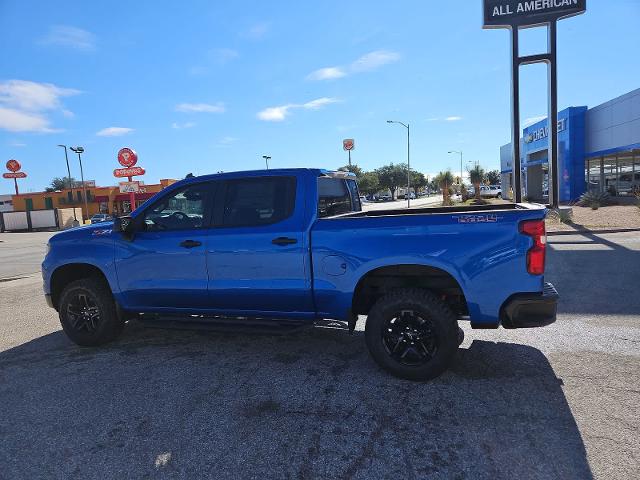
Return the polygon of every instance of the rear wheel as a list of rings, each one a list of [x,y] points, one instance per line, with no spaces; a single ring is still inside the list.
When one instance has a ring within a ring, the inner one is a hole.
[[[122,331],[125,322],[118,317],[110,289],[102,279],[95,277],[90,277],[69,283],[64,289],[60,297],[59,308],[59,317],[64,331],[74,343],[84,346],[95,346],[107,343],[115,339]]]
[[[365,329],[365,335],[368,348],[375,361],[384,369],[398,377],[413,380],[428,380],[437,377],[449,367],[454,359],[459,343],[459,336],[457,322],[453,313],[448,307],[430,292],[418,289],[401,289],[384,296],[377,301],[369,313]]]

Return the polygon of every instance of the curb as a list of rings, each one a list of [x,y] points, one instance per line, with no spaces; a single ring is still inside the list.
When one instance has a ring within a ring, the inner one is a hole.
[[[546,236],[576,235],[585,234],[600,234],[615,233],[636,232],[640,232],[640,228],[614,228],[610,229],[579,229],[571,231],[548,231]]]

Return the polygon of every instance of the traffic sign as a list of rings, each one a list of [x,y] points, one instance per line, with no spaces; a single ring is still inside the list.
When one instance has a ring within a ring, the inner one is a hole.
[[[14,172],[16,172],[20,170],[21,167],[20,162],[14,159],[11,159],[6,162],[6,167],[9,171]]]
[[[355,148],[355,144],[354,139],[344,139],[343,142],[343,150],[348,151],[354,150]]]
[[[21,178],[26,178],[27,176],[28,175],[24,172],[12,172],[8,173],[3,173],[3,178],[8,179],[14,178],[12,179]]]
[[[138,157],[135,151],[127,147],[124,147],[118,151],[117,157],[119,162],[122,166],[127,168],[132,167],[137,163]]]
[[[139,182],[135,181],[132,181],[128,182],[120,182],[119,185],[119,189],[120,193],[139,193],[140,191],[140,187]]]
[[[141,167],[133,167],[129,168],[115,169],[113,173],[115,177],[127,177],[143,175],[147,172]]]

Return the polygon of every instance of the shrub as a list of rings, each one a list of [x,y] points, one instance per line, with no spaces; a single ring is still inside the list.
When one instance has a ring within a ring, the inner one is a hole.
[[[606,192],[587,192],[582,195],[577,203],[580,206],[593,208],[591,209],[596,210],[601,206],[605,206],[610,204],[611,200],[610,195]]]

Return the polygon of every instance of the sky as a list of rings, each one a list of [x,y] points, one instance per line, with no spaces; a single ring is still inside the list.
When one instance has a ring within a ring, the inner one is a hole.
[[[112,1],[108,2],[0,0],[0,161],[17,158],[29,177],[19,181],[21,192],[42,191],[54,177],[66,176],[64,152],[57,144],[82,145],[85,179],[95,179],[99,185],[115,185],[116,151],[125,146],[136,150],[147,175],[137,178],[153,184],[162,178],[182,178],[186,175],[264,168],[263,154],[271,156],[270,166],[336,168],[348,163],[341,139],[356,139],[351,161],[368,170],[392,162],[406,162],[406,130],[385,120],[403,121],[411,126],[411,167],[429,175],[448,168],[460,171],[460,157],[447,151],[462,151],[464,163],[477,161],[486,169],[499,169],[499,146],[510,142],[510,43],[508,30],[482,30],[482,0],[348,1],[297,2],[291,1]],[[583,105],[591,107],[640,87],[640,28],[640,0],[589,0],[586,14],[561,21],[558,30],[559,108]],[[529,124],[546,114],[546,66],[534,65],[522,69],[522,121]],[[521,32],[522,55],[546,51],[546,32],[539,28]],[[0,193],[13,193],[13,182],[0,178]],[[72,176],[81,177],[76,156],[70,156]]]

